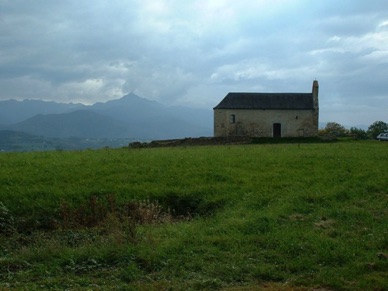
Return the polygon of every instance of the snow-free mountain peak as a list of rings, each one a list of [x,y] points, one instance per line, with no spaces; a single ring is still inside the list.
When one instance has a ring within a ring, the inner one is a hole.
[[[0,116],[2,125],[0,129],[7,130],[21,131],[38,135],[64,138],[69,136],[86,137],[128,138],[142,140],[208,136],[212,135],[212,109],[206,110],[168,107],[158,102],[146,99],[131,93],[119,99],[96,103],[90,106],[41,101],[37,100],[26,102],[11,102],[13,106],[9,107],[5,101],[0,101]],[[31,103],[35,106],[26,106],[25,103]]]

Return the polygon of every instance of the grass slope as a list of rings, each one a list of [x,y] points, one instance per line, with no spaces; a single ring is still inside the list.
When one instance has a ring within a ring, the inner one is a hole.
[[[0,288],[21,289],[107,289],[124,288],[139,290],[186,290],[235,288],[287,290],[297,287],[301,290],[325,288],[321,290],[384,290],[388,285],[387,180],[388,144],[369,141],[365,142],[342,142],[330,144],[294,144],[128,149],[70,152],[0,153]]]

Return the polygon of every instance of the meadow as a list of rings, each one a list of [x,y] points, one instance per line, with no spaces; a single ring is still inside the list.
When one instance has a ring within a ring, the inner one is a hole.
[[[113,149],[16,153],[0,153],[0,289],[13,290],[221,290],[386,290],[388,283],[388,143],[373,141],[342,141],[329,143],[263,144],[129,149]]]

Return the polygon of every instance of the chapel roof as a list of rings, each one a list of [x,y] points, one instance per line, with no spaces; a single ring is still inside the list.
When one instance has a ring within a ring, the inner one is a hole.
[[[307,110],[314,109],[313,97],[312,93],[254,93],[234,92],[226,94],[225,98],[213,109],[269,109],[276,110],[274,109],[285,110]]]

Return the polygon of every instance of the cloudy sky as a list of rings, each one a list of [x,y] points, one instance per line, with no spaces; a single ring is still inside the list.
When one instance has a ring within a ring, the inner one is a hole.
[[[310,92],[314,78],[320,83],[320,122],[335,121],[347,126],[369,125],[378,119],[388,123],[388,2],[384,0],[187,0],[60,0],[0,0],[0,100],[15,99],[39,99],[62,102],[81,102],[87,104],[119,98],[130,92],[167,105],[181,105],[212,109],[230,91],[259,92]]]

